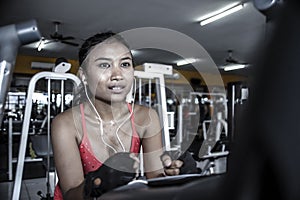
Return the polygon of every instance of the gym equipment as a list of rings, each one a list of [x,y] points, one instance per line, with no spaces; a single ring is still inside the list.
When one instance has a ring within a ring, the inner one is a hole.
[[[60,73],[64,73],[68,72],[71,68],[71,64],[69,63],[68,63],[67,59],[63,58],[65,57],[61,57],[56,59],[55,65],[52,70],[54,72]]]
[[[10,86],[11,79],[13,74],[15,61],[18,50],[18,48],[22,45],[28,44],[40,40],[41,36],[39,31],[35,20],[26,21],[21,23],[4,26],[0,28],[0,36],[1,34],[0,41],[0,129],[1,127],[4,114],[4,108],[6,99],[7,91]]]
[[[294,86],[299,86],[300,44],[299,36],[300,34],[300,28],[297,24],[300,19],[300,6],[299,1],[291,0],[286,2],[281,14],[276,20],[272,22],[275,25],[273,35],[270,39],[270,41],[258,58],[259,60],[254,72],[255,76],[250,88],[252,92],[247,111],[239,121],[242,125],[238,131],[241,133],[237,139],[236,145],[232,152],[231,160],[229,160],[229,167],[227,179],[223,187],[224,192],[220,192],[220,197],[231,200],[246,199],[262,199],[287,200],[300,199],[299,181],[300,177],[299,169],[300,165],[299,154],[300,148],[299,143],[300,139],[299,130],[299,100],[300,95],[299,90]]]
[[[154,107],[157,111],[161,121],[163,140],[163,144],[167,151],[171,150],[175,150],[178,148],[172,146],[171,147],[169,130],[172,123],[169,123],[168,116],[166,99],[165,82],[164,75],[159,73],[146,72],[142,71],[134,71],[134,75],[137,80],[135,84],[137,85],[136,89],[137,89],[138,96],[136,101],[139,104],[148,106],[153,107],[152,103],[155,103]],[[151,94],[152,94],[152,80],[155,84],[156,100],[156,102],[153,102]],[[132,96],[133,92],[132,90],[128,95],[127,98],[128,101],[135,101]],[[145,85],[148,84],[148,92],[146,95],[144,91],[142,91],[143,87],[143,85]]]
[[[210,96],[210,99],[206,98],[206,101],[210,103],[213,108],[213,113],[210,120],[204,120],[202,124],[203,134],[204,141],[203,142],[198,153],[199,160],[206,161],[202,167],[201,175],[209,175],[222,173],[226,172],[226,158],[230,151],[226,150],[228,134],[227,115],[228,115],[227,102],[226,94],[222,93],[214,92],[210,93],[200,92],[191,92],[190,95],[195,97],[195,95],[200,97],[205,96]],[[206,127],[209,125],[208,130]]]
[[[210,176],[202,176],[199,174],[187,174],[185,175],[172,176],[164,177],[154,178],[146,180],[135,180],[124,186],[122,186],[106,193],[101,196],[101,200],[109,200],[113,199],[124,200],[150,200],[156,199],[158,200],[165,199],[169,200],[174,199],[182,200],[180,199],[203,199],[207,200],[210,198],[205,198],[217,193],[219,184],[224,180],[224,176],[220,175]]]
[[[238,126],[237,122],[236,121],[240,116],[243,112],[246,107],[248,99],[249,94],[249,90],[248,85],[244,82],[229,82],[227,85],[228,105],[228,137],[231,143],[234,142],[235,138],[238,133],[236,131],[236,126]]]
[[[274,20],[278,15],[280,10],[284,4],[284,1],[286,0],[253,0],[253,3],[256,8],[267,17],[267,21]]]
[[[43,72],[41,72],[36,74],[31,78],[28,89],[27,94],[26,102],[25,111],[22,129],[21,140],[19,150],[18,160],[15,179],[13,192],[12,199],[14,200],[18,200],[20,195],[21,185],[24,165],[24,161],[25,155],[28,136],[30,120],[32,107],[32,96],[36,86],[36,82],[42,78],[47,79],[48,85],[48,97],[51,93],[51,80],[61,81],[61,96],[64,97],[64,80],[72,80],[75,86],[79,86],[81,82],[79,78],[73,74],[67,73]],[[51,98],[48,98],[47,115],[48,113],[47,120],[48,120],[47,127],[47,170],[51,169],[50,168],[50,153],[51,149],[50,138],[50,122],[51,118],[50,114],[51,106]],[[51,174],[47,173],[47,194],[45,198],[51,199],[50,194],[50,186],[49,182]],[[61,111],[65,110],[64,109],[63,103],[62,103],[61,107]],[[63,98],[61,102],[63,102]]]
[[[170,137],[170,132],[169,130],[173,128],[173,123],[170,122],[170,120],[174,120],[173,113],[167,111],[166,95],[165,84],[165,79],[163,73],[155,73],[151,72],[139,71],[135,70],[134,73],[135,80],[134,82],[134,86],[127,96],[126,100],[131,103],[134,102],[138,104],[147,106],[151,107],[156,110],[157,110],[162,128],[162,139],[164,147],[165,147],[166,151],[175,150],[179,148],[171,146]],[[143,157],[142,147],[141,149],[140,156],[140,172],[141,176],[144,176]],[[152,99],[152,94],[155,89],[155,99]],[[153,85],[156,87],[153,89]],[[137,96],[134,94],[138,94]],[[156,65],[159,66],[159,64]]]

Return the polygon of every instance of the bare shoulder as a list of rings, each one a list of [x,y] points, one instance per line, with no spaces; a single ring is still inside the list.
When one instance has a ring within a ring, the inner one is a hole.
[[[148,122],[149,124],[149,120],[153,119],[154,118],[158,118],[158,116],[156,110],[152,109],[152,108],[141,105],[135,105],[134,109],[134,113],[136,121],[137,122],[143,123]]]
[[[69,109],[61,113],[56,116],[55,117],[52,122],[53,126],[54,125],[68,124],[66,123],[70,124],[68,123],[73,121],[72,120],[71,118],[73,118],[73,109]]]
[[[135,123],[137,129],[140,135],[140,137],[149,137],[154,135],[155,134],[160,132],[161,128],[159,118],[157,113],[156,110],[153,109],[145,106],[137,105],[136,105],[134,109],[134,113]]]
[[[146,152],[151,152],[156,151],[161,148],[162,145],[161,124],[157,111],[155,109],[143,106],[139,106],[137,105],[135,110],[135,114],[136,128],[142,139],[143,151]],[[153,161],[148,161],[151,162]]]
[[[76,131],[76,125],[78,120],[78,116],[80,116],[77,110],[79,110],[75,107],[73,107],[57,115],[53,120],[51,126],[52,130],[52,134],[59,134],[60,132],[69,133],[76,133],[73,131]]]

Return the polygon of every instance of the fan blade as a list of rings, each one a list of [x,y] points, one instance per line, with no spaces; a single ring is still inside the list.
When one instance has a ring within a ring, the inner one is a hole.
[[[62,43],[74,46],[79,46],[79,44],[77,43],[66,41],[61,41],[61,43]]]
[[[48,40],[44,43],[45,45],[48,44],[56,42],[55,40]]]
[[[76,39],[72,36],[68,36],[64,37],[61,37],[60,40],[72,40]]]

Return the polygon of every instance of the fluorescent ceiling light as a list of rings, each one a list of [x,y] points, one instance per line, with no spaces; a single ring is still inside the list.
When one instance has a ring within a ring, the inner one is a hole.
[[[200,25],[203,26],[210,23],[215,21],[224,17],[240,10],[244,7],[244,4],[240,4],[238,5],[237,5],[221,12],[217,13],[216,14],[212,16],[202,20],[201,22],[200,20]]]
[[[176,66],[181,66],[194,63],[200,61],[200,59],[192,58],[189,58],[181,60],[176,63],[178,65]]]
[[[230,71],[244,68],[248,66],[247,64],[232,64],[224,66],[224,71]]]

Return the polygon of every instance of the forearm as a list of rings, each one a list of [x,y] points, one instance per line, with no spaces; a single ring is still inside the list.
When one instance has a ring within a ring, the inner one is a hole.
[[[83,181],[80,185],[67,191],[63,196],[64,196],[64,200],[84,200],[91,199],[93,198],[84,197],[84,183]]]

